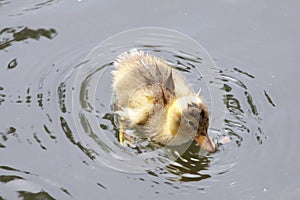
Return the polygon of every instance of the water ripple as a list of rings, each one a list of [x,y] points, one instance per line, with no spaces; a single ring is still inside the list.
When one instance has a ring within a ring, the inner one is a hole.
[[[206,182],[211,180],[216,181],[218,177],[233,172],[237,164],[236,159],[239,149],[244,146],[251,146],[254,152],[257,145],[263,145],[268,138],[263,126],[260,108],[264,105],[262,98],[258,98],[255,92],[259,89],[253,83],[255,76],[236,67],[226,69],[222,68],[218,69],[205,50],[194,41],[179,33],[165,29],[150,28],[146,31],[139,29],[130,32],[125,32],[108,39],[93,49],[85,59],[76,62],[62,61],[67,67],[58,64],[50,66],[39,78],[36,87],[28,86],[26,91],[8,95],[4,86],[0,86],[0,107],[9,102],[36,108],[40,110],[42,114],[38,116],[43,121],[39,124],[33,123],[32,135],[19,137],[19,127],[10,126],[4,130],[0,130],[0,148],[6,148],[8,140],[25,141],[29,144],[36,144],[42,151],[48,151],[53,143],[57,143],[64,138],[88,159],[100,166],[130,173],[147,173],[154,184],[162,183],[183,191],[188,188],[193,187],[200,191],[204,191],[212,182]],[[208,155],[201,151],[200,147],[194,142],[186,149],[162,148],[146,140],[137,138],[133,146],[123,146],[118,142],[119,126],[114,111],[114,99],[111,86],[113,63],[118,55],[133,48],[136,48],[166,59],[177,70],[184,75],[195,91],[201,90],[211,113],[211,125],[209,131],[217,145],[217,152]],[[276,106],[269,93],[264,88],[261,92],[263,97],[272,107]],[[11,182],[23,177],[18,175],[0,176],[0,180]],[[103,189],[107,188],[106,184],[98,183],[96,184]],[[179,185],[183,182],[188,184],[184,186]],[[63,192],[68,194],[67,190],[63,188]],[[205,181],[206,185],[200,184]]]

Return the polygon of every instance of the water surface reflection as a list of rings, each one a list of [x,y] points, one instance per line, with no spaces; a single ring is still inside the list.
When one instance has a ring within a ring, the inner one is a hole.
[[[32,29],[26,26],[20,26],[16,27],[11,27],[0,30],[0,50],[3,50],[9,47],[13,44],[17,42],[25,41],[29,39],[39,40],[42,36],[48,39],[52,39],[57,35],[57,31],[56,30],[52,28],[48,29],[41,28],[37,29]]]

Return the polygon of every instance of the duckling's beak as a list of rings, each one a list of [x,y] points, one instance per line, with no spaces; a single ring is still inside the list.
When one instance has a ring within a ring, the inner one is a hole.
[[[210,153],[215,151],[215,145],[214,143],[208,135],[197,135],[195,138],[195,139],[200,145],[203,149]]]

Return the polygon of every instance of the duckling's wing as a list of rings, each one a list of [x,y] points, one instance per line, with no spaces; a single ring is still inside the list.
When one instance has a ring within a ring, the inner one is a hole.
[[[164,84],[165,88],[171,92],[171,93],[175,95],[175,86],[173,76],[172,70],[173,71],[172,69],[171,69],[169,74]]]
[[[165,121],[167,116],[165,115],[167,114],[165,108],[160,105],[154,105],[150,111],[148,120],[144,127],[144,132],[145,136],[149,137],[162,131],[163,127],[164,127]]]

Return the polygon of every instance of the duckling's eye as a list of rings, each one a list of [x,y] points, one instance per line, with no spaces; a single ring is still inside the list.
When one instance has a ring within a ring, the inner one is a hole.
[[[205,114],[204,111],[202,111],[201,110],[200,115],[203,120],[205,118]]]
[[[195,127],[195,125],[193,121],[189,120],[188,122],[190,126]]]

